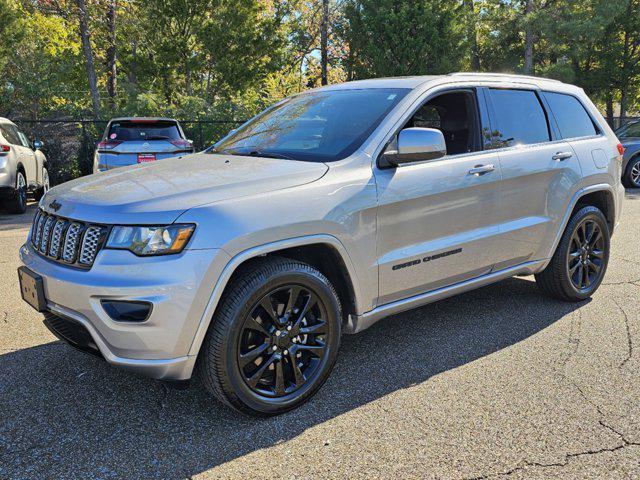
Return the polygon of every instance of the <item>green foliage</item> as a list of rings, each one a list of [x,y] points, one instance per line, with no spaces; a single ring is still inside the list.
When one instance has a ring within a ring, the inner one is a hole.
[[[330,0],[328,56],[329,83],[359,78],[398,75],[435,74],[471,68],[471,47],[477,44],[477,58],[483,71],[523,72],[525,32],[529,31],[534,37],[533,61],[534,73],[579,84],[611,111],[615,103],[622,103],[623,111],[637,111],[640,89],[640,0],[334,0]],[[106,0],[86,0],[88,24],[103,115],[168,115],[185,118],[246,118],[283,97],[320,84],[321,0],[121,0],[117,1],[115,37],[117,80],[116,96],[111,99],[107,92],[109,37]],[[0,114],[14,118],[91,117],[92,108],[84,56],[81,46],[77,0],[0,0],[0,66],[4,74],[0,86]],[[533,10],[527,14],[526,4],[533,1]]]
[[[456,18],[462,12],[458,4],[449,0],[420,0],[401,2],[394,0],[351,0],[346,4],[345,12],[350,27],[346,37],[351,49],[353,75],[358,78],[377,76],[433,74],[443,73],[458,69],[463,53],[460,47],[462,40],[460,25],[456,23]]]

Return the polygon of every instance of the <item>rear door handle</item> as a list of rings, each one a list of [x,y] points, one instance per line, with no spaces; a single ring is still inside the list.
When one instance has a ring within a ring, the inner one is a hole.
[[[570,152],[557,152],[556,154],[552,156],[552,159],[558,161],[562,161],[570,158],[574,155]]]
[[[486,165],[477,165],[473,168],[469,170],[469,174],[476,175],[480,175],[491,172],[495,170],[495,166],[492,164],[488,164]]]

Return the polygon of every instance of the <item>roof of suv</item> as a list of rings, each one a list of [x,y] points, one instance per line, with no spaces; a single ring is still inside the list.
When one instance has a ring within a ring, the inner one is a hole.
[[[550,83],[555,85],[562,84],[559,80],[530,76],[512,74],[490,73],[456,72],[445,75],[433,76],[417,76],[395,77],[359,80],[332,85],[322,88],[326,89],[367,88],[407,88],[412,89],[429,82],[433,82],[450,78],[452,81],[474,79],[478,81],[490,81],[521,82],[525,81],[529,83],[546,84]]]
[[[172,118],[164,117],[143,117],[133,116],[131,117],[121,117],[111,118],[110,122],[133,121],[133,122],[138,121],[146,122],[161,121],[169,121],[178,123],[178,120]]]

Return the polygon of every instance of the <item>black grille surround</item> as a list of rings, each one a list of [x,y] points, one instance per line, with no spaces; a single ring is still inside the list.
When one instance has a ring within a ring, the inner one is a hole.
[[[104,358],[87,329],[79,322],[60,316],[49,311],[44,313],[45,317],[43,323],[56,337],[68,344],[79,350],[102,359]]]
[[[90,269],[93,264],[98,253],[104,245],[110,230],[108,226],[78,221],[59,216],[46,213],[42,209],[38,209],[33,221],[31,232],[31,243],[33,248],[42,256],[57,263],[86,270]]]

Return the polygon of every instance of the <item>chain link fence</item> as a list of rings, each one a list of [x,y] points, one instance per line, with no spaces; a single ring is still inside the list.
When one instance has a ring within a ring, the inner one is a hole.
[[[24,132],[30,140],[40,140],[44,142],[43,152],[46,156],[49,163],[49,174],[52,185],[59,184],[78,177],[92,173],[94,151],[102,136],[108,122],[104,120],[14,120],[20,130]],[[196,151],[203,150],[221,138],[234,128],[244,122],[240,120],[185,120],[180,122],[186,136],[193,141]]]
[[[92,173],[93,155],[95,148],[107,125],[107,120],[16,120],[15,122],[31,141],[36,139],[44,141],[43,151],[48,160],[50,178],[53,185],[62,183],[75,178]],[[241,120],[181,120],[180,122],[187,138],[193,140],[196,151],[202,150],[214,143],[230,131],[245,122]],[[614,117],[613,128],[616,129],[632,121],[640,120],[640,117]]]

